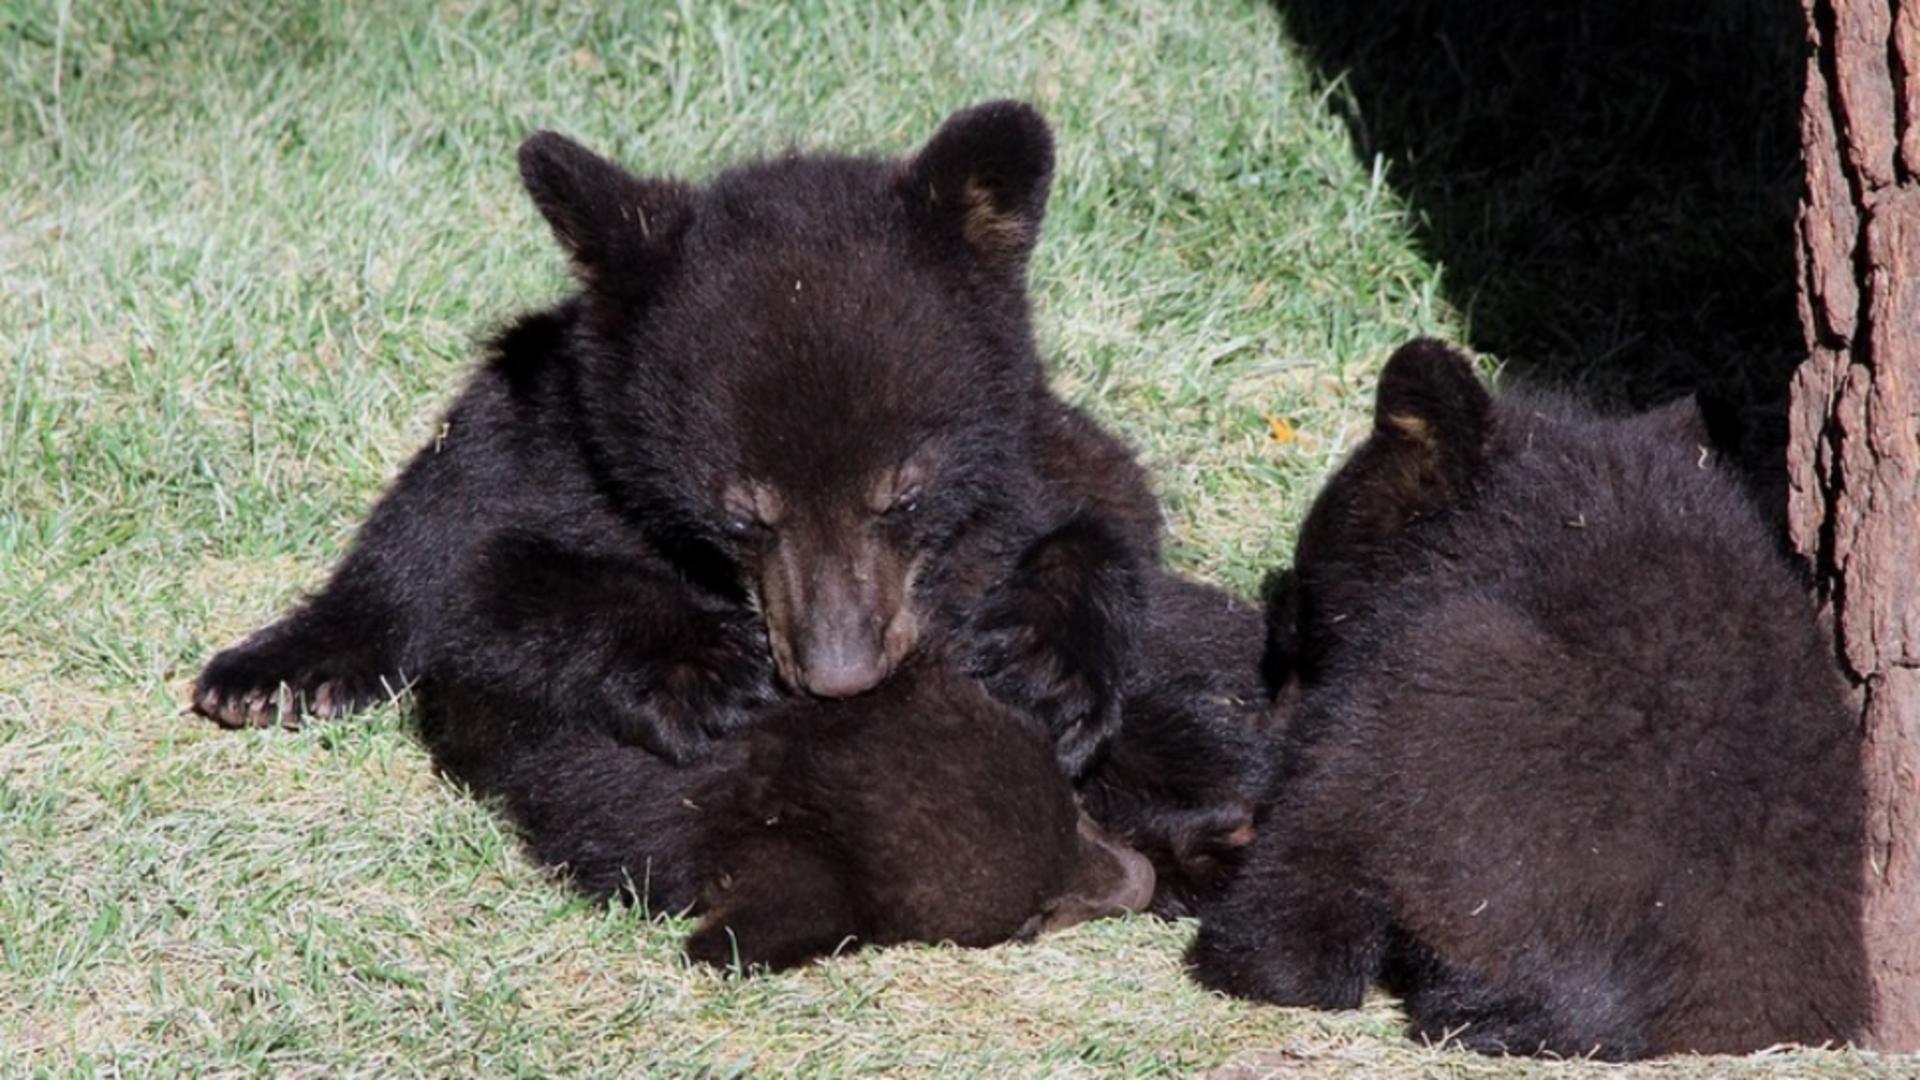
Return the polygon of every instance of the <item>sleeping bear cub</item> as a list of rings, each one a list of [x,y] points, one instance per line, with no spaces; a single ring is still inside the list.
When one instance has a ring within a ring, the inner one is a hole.
[[[703,760],[678,766],[589,728],[571,728],[512,760],[501,785],[537,859],[575,864],[574,885],[596,894],[633,889],[653,903],[688,909],[701,917],[686,950],[696,961],[780,970],[851,949],[915,941],[983,946],[1147,908],[1156,878],[1146,857],[1121,844],[1077,808],[1073,792],[1058,774],[1045,736],[948,664],[917,655],[870,693],[837,701],[794,697],[768,708],[750,730],[720,743]],[[617,857],[580,859],[597,848]]]
[[[816,919],[810,935],[788,927],[744,948],[781,963],[850,936],[888,940],[945,930],[976,943],[1093,892],[1074,860],[1109,870],[1115,843],[1143,852],[1159,872],[1158,911],[1179,911],[1215,892],[1250,837],[1249,660],[1216,675],[1186,620],[1258,627],[1257,614],[1158,569],[1160,509],[1131,451],[1050,390],[1032,339],[1025,272],[1040,229],[1054,160],[1051,132],[1029,106],[998,101],[955,113],[918,152],[898,159],[797,153],[733,166],[700,185],[638,175],[550,131],[529,137],[518,158],[527,191],[571,260],[580,289],[504,330],[439,429],[380,500],[325,588],[207,664],[192,694],[196,710],[230,727],[349,712],[411,685],[437,766],[507,806],[538,856],[592,891],[631,890],[656,910],[735,911],[757,889],[833,898],[789,913]],[[687,824],[684,799],[734,817],[805,821],[809,839],[779,858],[754,859],[716,826]],[[1076,783],[1116,841],[1092,844],[1073,810]],[[986,919],[958,882],[1005,899]],[[955,860],[938,867],[889,855],[910,848]],[[1138,867],[1114,879],[1130,906]],[[1002,798],[998,814],[975,813],[984,791]],[[1208,600],[1154,610],[1159,594]],[[790,760],[777,777],[753,762]]]
[[[1424,339],[1399,349],[1380,378],[1373,432],[1317,499],[1300,538],[1292,576],[1272,598],[1272,637],[1298,680],[1298,704],[1246,870],[1204,923],[1188,959],[1199,981],[1232,994],[1283,1004],[1351,1009],[1376,980],[1402,996],[1416,1035],[1492,1052],[1632,1058],[1679,1052],[1747,1052],[1781,1042],[1818,1044],[1860,1037],[1870,1009],[1860,932],[1863,839],[1860,737],[1811,606],[1733,480],[1712,463],[1691,402],[1624,419],[1603,419],[1555,397],[1487,394],[1463,357]]]

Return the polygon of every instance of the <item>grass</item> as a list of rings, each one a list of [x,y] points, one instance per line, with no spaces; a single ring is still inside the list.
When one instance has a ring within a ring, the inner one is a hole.
[[[676,950],[685,926],[575,899],[532,868],[488,811],[434,776],[399,709],[296,733],[225,734],[180,715],[185,687],[203,659],[318,582],[387,476],[428,437],[484,330],[565,287],[561,262],[516,187],[512,148],[535,125],[561,127],[645,170],[699,175],[732,158],[785,145],[907,149],[954,106],[1014,94],[1044,106],[1063,144],[1058,185],[1035,275],[1047,348],[1065,390],[1131,437],[1160,477],[1180,565],[1245,593],[1283,553],[1313,486],[1362,428],[1371,377],[1390,346],[1417,330],[1468,338],[1380,165],[1355,158],[1347,130],[1270,10],[1250,2],[1093,4],[772,2],[651,4],[612,14],[572,0],[522,5],[0,0],[0,1072],[49,1075],[734,1074],[1191,1074],[1236,1061],[1254,1074],[1555,1075],[1598,1068],[1489,1062],[1406,1043],[1390,1001],[1347,1015],[1255,1008],[1206,995],[1183,980],[1177,959],[1192,926],[1140,919],[1087,926],[1028,947],[892,949],[777,978],[731,981],[684,965]],[[1788,1075],[1893,1070],[1866,1054],[1794,1054],[1661,1065],[1654,1073]],[[1276,442],[1265,414],[1287,419],[1298,437]]]

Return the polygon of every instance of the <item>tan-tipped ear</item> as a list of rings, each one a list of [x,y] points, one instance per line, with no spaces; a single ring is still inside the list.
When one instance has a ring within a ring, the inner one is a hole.
[[[1300,564],[1305,565],[1310,545],[1316,554],[1377,544],[1415,518],[1449,506],[1468,489],[1482,466],[1493,417],[1493,400],[1466,357],[1440,341],[1420,337],[1398,348],[1384,367],[1376,392],[1374,432],[1318,497],[1302,532]]]
[[[1023,102],[1005,100],[986,103],[952,114],[918,153],[906,162],[898,183],[901,194],[937,236],[958,240],[978,258],[996,266],[1023,268],[1038,238],[1050,185],[1054,159],[1052,134],[1039,112]]]
[[[640,258],[663,249],[684,222],[690,203],[687,187],[675,181],[643,179],[561,134],[543,130],[528,137],[519,147],[518,164],[526,190],[583,277],[590,280],[617,259]]]
[[[1399,347],[1385,365],[1376,391],[1375,432],[1390,438],[1437,449],[1446,446],[1477,445],[1482,439],[1491,409],[1491,396],[1464,355],[1435,338],[1417,338]]]

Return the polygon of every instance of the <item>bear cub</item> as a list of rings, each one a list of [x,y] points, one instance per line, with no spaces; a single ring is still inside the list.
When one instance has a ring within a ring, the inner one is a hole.
[[[1128,449],[1051,393],[1033,346],[1024,280],[1053,165],[1051,134],[1031,108],[1003,101],[959,113],[907,161],[797,154],[731,168],[701,186],[639,176],[550,131],[531,136],[519,151],[524,185],[571,259],[582,289],[555,307],[523,317],[503,334],[436,434],[381,499],[325,589],[208,665],[193,694],[197,709],[231,726],[348,712],[407,684],[427,695],[458,685],[514,702],[533,726],[589,722],[677,763],[696,760],[782,692],[846,698],[877,686],[924,638],[956,637],[954,656],[1006,700],[1049,725],[1069,774],[1081,774],[1117,725],[1120,684],[1158,542],[1159,509]],[[449,756],[493,758],[496,732],[446,731]]]
[[[658,910],[686,911],[701,918],[685,947],[692,958],[712,965],[779,970],[855,948],[913,941],[979,946],[1024,939],[1091,919],[1145,910],[1154,892],[1154,870],[1144,856],[1121,844],[1079,810],[1042,734],[948,664],[915,656],[871,693],[842,700],[793,698],[769,709],[751,729],[698,762],[677,766],[589,729],[573,730],[513,762],[503,786],[512,815],[525,826],[536,857],[571,869],[575,885],[597,894],[640,892]],[[571,859],[605,846],[619,859]]]
[[[1034,345],[1025,281],[1054,166],[1051,132],[1029,106],[1000,101],[957,112],[915,153],[899,159],[796,153],[735,166],[700,184],[640,176],[553,132],[529,137],[518,158],[525,187],[571,261],[580,289],[504,330],[442,423],[378,503],[324,589],[207,664],[192,693],[195,709],[229,727],[346,713],[411,686],[436,765],[514,812],[534,851],[591,890],[630,889],[662,911],[702,902],[732,843],[670,824],[688,790],[750,745],[769,755],[760,727],[795,728],[808,716],[843,736],[769,739],[816,764],[777,784],[799,819],[847,814],[814,830],[840,839],[787,861],[802,875],[830,851],[842,875],[891,865],[876,797],[902,799],[897,836],[975,859],[989,889],[1075,890],[1060,863],[1058,805],[1079,783],[1105,825],[1155,861],[1169,912],[1219,891],[1223,867],[1246,846],[1253,790],[1242,674],[1189,671],[1182,682],[1139,675],[1198,660],[1183,626],[1156,623],[1149,600],[1175,585],[1158,570],[1160,509],[1129,449],[1051,391]],[[975,720],[997,731],[1010,715],[1034,727],[1057,761],[1046,790],[1007,792],[1010,805],[1046,804],[1031,837],[968,812],[971,789],[915,779],[997,765],[1024,783],[1042,784],[1014,739],[987,731],[953,763],[898,752],[902,734]],[[825,919],[818,933],[883,937],[939,922],[911,904],[895,923]],[[925,896],[960,904],[959,864],[934,873]],[[630,762],[632,783],[575,783],[609,760]],[[890,681],[921,663],[953,668],[887,691]],[[904,710],[899,733],[872,719],[889,701]],[[971,701],[954,680],[973,679],[997,706]],[[835,877],[844,896],[886,895]],[[981,854],[988,841],[1014,845],[1004,857]],[[853,781],[867,741],[866,791]],[[804,799],[791,785],[832,784]]]
[[[1319,494],[1298,541],[1295,566],[1272,595],[1273,660],[1296,680],[1297,703],[1245,871],[1204,921],[1188,960],[1206,986],[1271,1003],[1351,1009],[1375,981],[1402,995],[1414,1034],[1487,1052],[1632,1058],[1682,1052],[1750,1052],[1779,1042],[1840,1043],[1861,1036],[1871,1007],[1860,933],[1863,838],[1860,736],[1811,605],[1735,481],[1710,460],[1697,410],[1688,401],[1629,418],[1603,418],[1553,395],[1487,394],[1464,357],[1423,339],[1400,348],[1381,375],[1372,434]]]

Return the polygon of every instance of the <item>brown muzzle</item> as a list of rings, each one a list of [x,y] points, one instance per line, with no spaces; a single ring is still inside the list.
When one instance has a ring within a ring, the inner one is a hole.
[[[810,531],[782,537],[763,575],[761,597],[777,667],[788,684],[817,696],[839,698],[853,696],[878,686],[913,647],[918,627],[910,607],[910,564],[901,554],[866,529],[849,541],[830,544]]]

